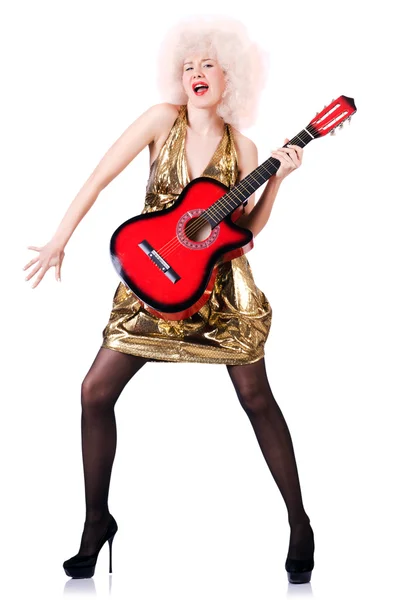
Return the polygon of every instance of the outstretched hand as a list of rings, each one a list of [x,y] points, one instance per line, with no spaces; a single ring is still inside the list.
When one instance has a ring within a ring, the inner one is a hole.
[[[28,249],[36,250],[39,254],[23,267],[23,270],[27,270],[36,263],[38,263],[25,278],[26,281],[30,280],[37,272],[38,274],[35,281],[31,287],[34,288],[38,285],[44,276],[44,275],[50,267],[55,267],[55,276],[57,281],[61,282],[61,267],[65,255],[64,248],[53,242],[49,242],[44,247],[28,246]]]
[[[285,148],[283,147],[271,152],[271,156],[278,159],[281,163],[274,177],[280,180],[284,179],[285,177],[300,166],[301,166],[303,155],[303,149],[297,145],[291,144]],[[284,141],[284,145],[289,141],[287,138]]]

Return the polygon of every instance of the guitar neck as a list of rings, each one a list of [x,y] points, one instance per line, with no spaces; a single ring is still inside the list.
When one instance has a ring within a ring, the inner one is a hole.
[[[262,185],[272,176],[276,173],[281,163],[277,158],[270,157],[247,176],[222,197],[212,204],[203,214],[213,228],[219,224],[226,216],[230,214],[247,199]],[[286,147],[289,144],[299,145],[302,149],[311,141],[317,137],[316,130],[310,124],[282,147]]]

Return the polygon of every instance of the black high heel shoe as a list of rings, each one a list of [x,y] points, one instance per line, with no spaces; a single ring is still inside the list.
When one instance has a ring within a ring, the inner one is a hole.
[[[97,560],[99,552],[107,540],[109,543],[109,573],[112,573],[112,545],[114,536],[118,529],[118,526],[113,516],[110,514],[110,521],[106,531],[98,543],[98,548],[96,552],[90,555],[77,554],[64,562],[63,566],[66,574],[73,578],[91,578],[94,574]]]
[[[304,560],[292,559],[286,558],[285,568],[287,571],[288,581],[291,583],[306,583],[310,582],[311,578],[312,571],[314,567],[314,560],[312,559]]]
[[[288,582],[297,584],[310,582],[313,568],[314,568],[314,560],[313,556],[309,559],[297,559],[287,558],[285,564],[285,568],[287,572]],[[313,555],[314,553],[314,538],[313,540]]]

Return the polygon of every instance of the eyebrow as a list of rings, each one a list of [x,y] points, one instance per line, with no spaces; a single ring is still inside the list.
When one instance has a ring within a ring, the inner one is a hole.
[[[215,60],[210,58],[205,58],[204,60],[203,58],[201,62],[203,62],[207,60]],[[184,65],[189,64],[193,64],[192,61],[188,61],[190,62],[185,62]]]

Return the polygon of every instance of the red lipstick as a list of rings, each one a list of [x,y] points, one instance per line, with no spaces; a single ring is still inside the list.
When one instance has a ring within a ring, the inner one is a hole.
[[[207,83],[201,80],[197,81],[192,84],[192,88],[195,94],[197,95],[201,95],[207,92],[207,91],[209,87]],[[198,85],[202,85],[206,86],[207,89],[203,89],[198,92],[195,91],[195,89]]]

